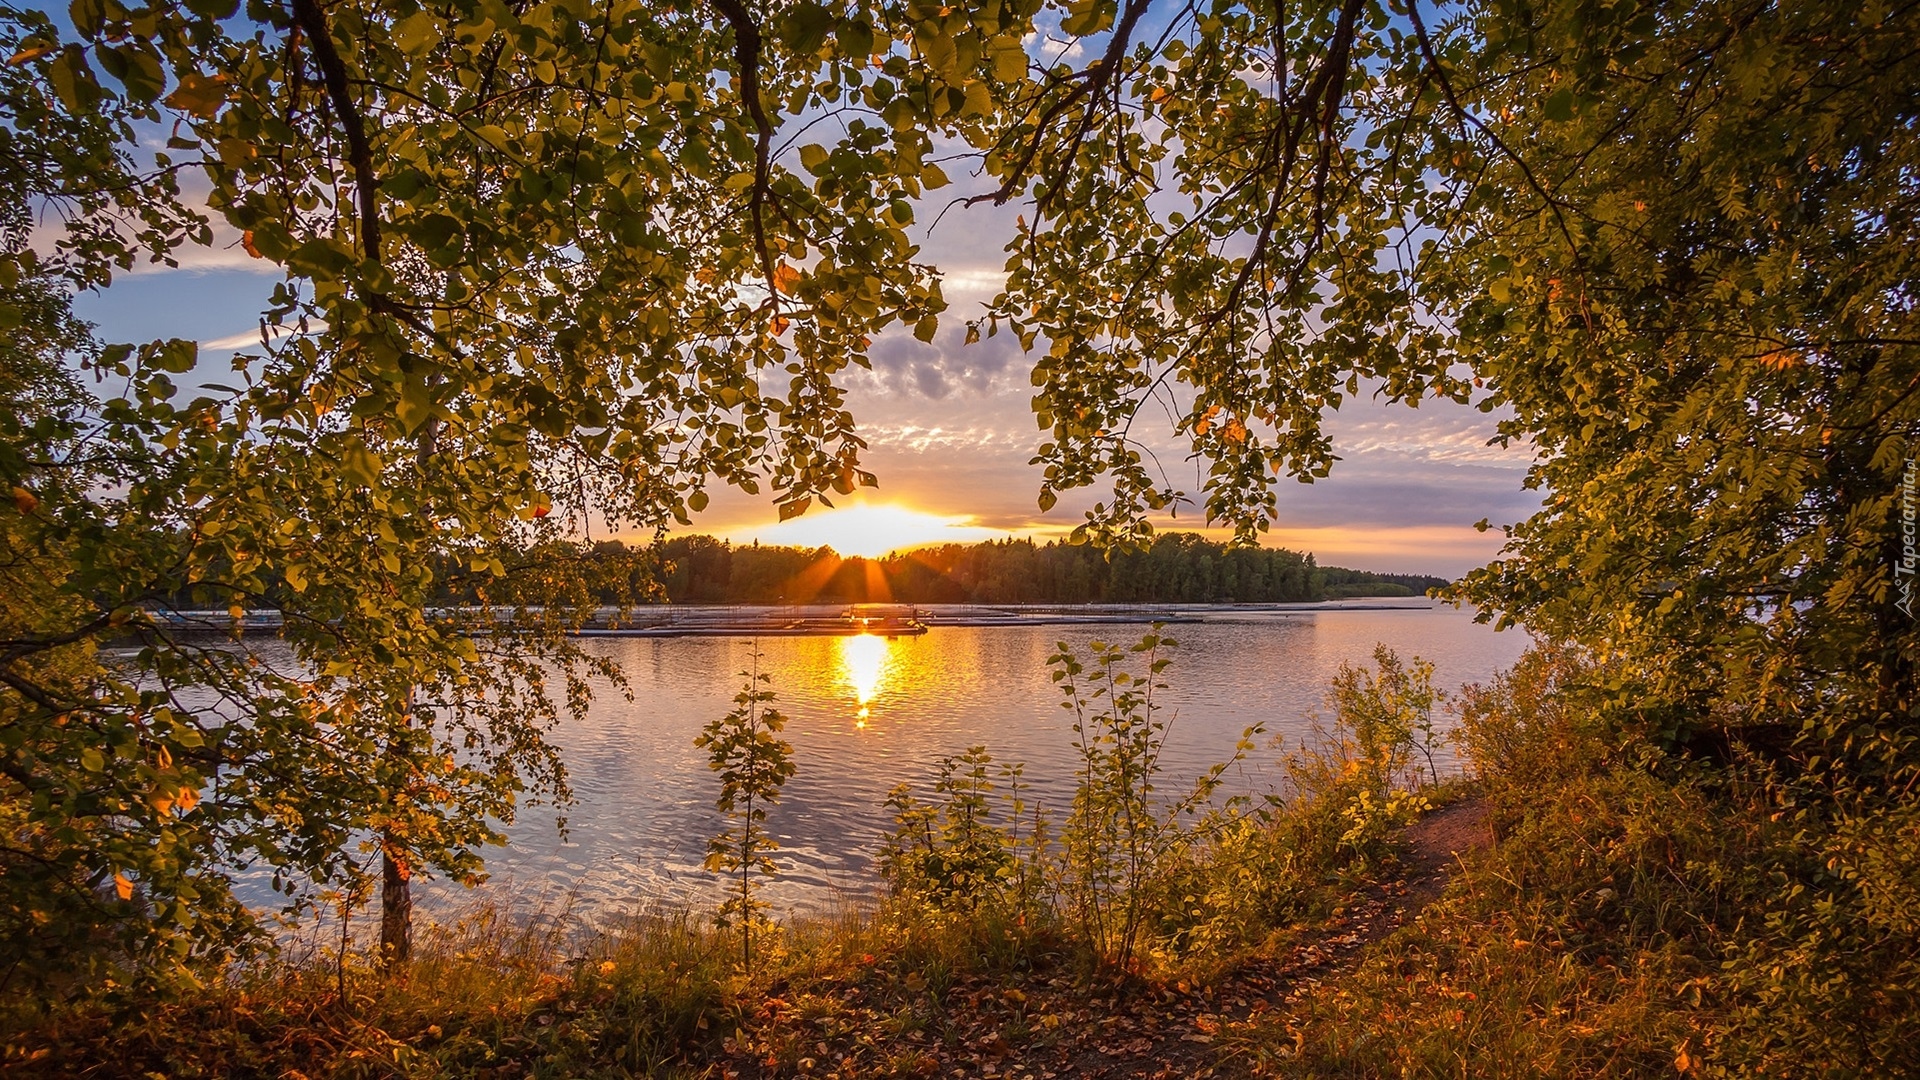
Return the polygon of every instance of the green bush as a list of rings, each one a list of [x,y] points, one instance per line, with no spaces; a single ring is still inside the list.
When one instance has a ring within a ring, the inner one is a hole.
[[[999,767],[1005,791],[997,801],[991,757],[982,746],[938,764],[930,803],[902,785],[888,799],[896,823],[881,852],[881,868],[896,893],[915,898],[938,912],[966,915],[989,909],[1062,926],[1087,960],[1103,970],[1133,970],[1147,954],[1198,940],[1195,921],[1213,918],[1199,893],[1209,889],[1194,876],[1211,861],[1206,848],[1224,835],[1241,836],[1241,803],[1212,807],[1223,773],[1252,749],[1258,727],[1246,730],[1232,758],[1211,768],[1180,796],[1166,799],[1158,793],[1167,727],[1156,699],[1175,644],[1156,628],[1131,647],[1094,642],[1085,661],[1063,642],[1049,660],[1066,709],[1072,714],[1078,781],[1070,810],[1056,838],[1047,815],[1024,800],[1020,765]]]
[[[917,798],[908,784],[895,787],[886,804],[894,812],[895,826],[884,841],[878,864],[894,893],[911,898],[937,912],[975,912],[984,907],[1001,907],[1022,912],[1033,908],[1039,897],[1040,873],[1046,849],[1047,822],[1036,806],[1028,818],[1021,765],[1003,765],[997,771],[1007,786],[1001,794],[992,778],[993,759],[982,745],[943,759],[937,765],[930,803]]]

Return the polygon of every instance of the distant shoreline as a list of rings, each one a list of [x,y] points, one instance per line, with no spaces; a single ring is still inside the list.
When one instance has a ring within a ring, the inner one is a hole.
[[[575,635],[582,637],[814,636],[883,635],[910,636],[945,627],[990,627],[1175,624],[1219,621],[1222,616],[1297,616],[1346,611],[1433,610],[1443,602],[1423,597],[1383,597],[1291,602],[1152,604],[890,604],[878,603],[748,604],[694,603],[599,609]],[[276,633],[283,625],[279,611],[250,611],[237,620],[224,610],[155,613],[155,623],[177,633],[230,635],[235,629],[252,633]]]

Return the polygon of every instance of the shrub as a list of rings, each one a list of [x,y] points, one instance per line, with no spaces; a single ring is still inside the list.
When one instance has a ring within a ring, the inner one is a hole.
[[[1056,842],[1045,814],[1025,802],[1021,765],[1000,766],[1004,794],[996,801],[991,757],[982,746],[939,762],[931,802],[922,802],[904,784],[888,798],[896,823],[881,852],[881,866],[896,893],[913,896],[938,911],[976,915],[985,909],[1061,922],[1095,967],[1125,970],[1135,965],[1155,935],[1193,942],[1197,921],[1210,918],[1192,875],[1206,863],[1205,845],[1236,828],[1243,808],[1237,803],[1209,810],[1223,773],[1250,751],[1259,728],[1247,729],[1233,757],[1211,768],[1183,795],[1168,800],[1156,794],[1167,727],[1155,698],[1175,644],[1155,629],[1130,647],[1093,642],[1085,662],[1062,642],[1049,660],[1066,709],[1071,711],[1079,777],[1072,805]]]
[[[1288,835],[1288,844],[1303,864],[1330,873],[1354,864],[1373,867],[1391,854],[1397,833],[1432,805],[1423,789],[1440,778],[1433,754],[1440,740],[1432,719],[1435,708],[1445,703],[1445,695],[1432,687],[1433,664],[1415,657],[1410,666],[1386,645],[1375,645],[1373,669],[1343,663],[1333,679],[1327,700],[1334,713],[1330,724],[1314,720],[1308,738],[1283,758],[1293,797],[1275,825]]]
[[[937,765],[930,803],[919,800],[906,783],[895,787],[886,804],[894,812],[895,826],[884,841],[879,861],[881,872],[894,892],[914,899],[936,911],[974,912],[985,906],[1003,906],[1025,911],[1038,899],[1039,868],[1045,849],[1046,822],[1036,806],[1031,821],[1026,820],[1021,765],[1004,765],[997,771],[1008,786],[1000,799],[992,775],[994,761],[984,746],[974,746],[963,754],[945,757]]]
[[[710,841],[705,866],[713,872],[738,875],[737,887],[721,905],[718,920],[721,926],[740,926],[742,967],[750,969],[753,963],[753,931],[767,905],[756,896],[754,874],[772,874],[778,869],[768,853],[779,846],[764,826],[768,808],[778,801],[781,788],[794,771],[791,745],[778,738],[786,718],[770,705],[776,697],[766,686],[772,677],[759,672],[760,653],[755,649],[752,669],[740,673],[747,681],[735,699],[735,710],[706,726],[694,745],[710,750],[709,767],[721,775],[721,789],[716,804],[732,823]]]

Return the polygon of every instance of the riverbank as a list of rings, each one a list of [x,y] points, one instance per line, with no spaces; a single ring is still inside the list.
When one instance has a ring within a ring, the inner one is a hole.
[[[572,1076],[745,1077],[1195,1077],[1215,1074],[1222,1048],[1353,962],[1430,902],[1449,873],[1463,821],[1475,847],[1484,816],[1471,800],[1449,806],[1409,829],[1388,858],[1303,894],[1293,919],[1231,949],[1203,951],[1124,972],[1090,970],[1059,927],[982,918],[952,919],[901,902],[787,925],[764,966],[750,975],[733,964],[732,940],[691,912],[648,915],[571,950],[553,921],[480,909],[424,935],[420,956],[401,977],[385,977],[358,962],[254,967],[185,1000],[127,999],[54,1014],[8,1036],[8,1071],[22,1076],[166,1077],[375,1075],[516,1078]]]
[[[383,975],[361,954],[288,956],[213,976],[205,987],[168,991],[92,986],[62,1002],[10,999],[0,1013],[7,1072],[22,1076],[656,1077],[693,1080],[805,1077],[988,1078],[1537,1077],[1911,1075],[1917,957],[1899,909],[1848,912],[1809,849],[1892,858],[1911,840],[1910,820],[1834,838],[1818,820],[1788,812],[1760,771],[1668,756],[1635,732],[1597,722],[1580,695],[1597,670],[1575,654],[1546,648],[1463,701],[1459,738],[1472,778],[1436,788],[1396,784],[1399,807],[1438,806],[1411,823],[1380,813],[1374,786],[1340,782],[1362,741],[1301,765],[1299,796],[1155,867],[1148,932],[1138,950],[1102,960],[1072,908],[1055,902],[957,903],[952,892],[902,890],[873,906],[787,922],[744,963],[739,936],[691,910],[640,916],[581,942],[553,921],[481,909],[425,933],[411,965]],[[1891,881],[1865,894],[1869,900],[1897,894]]]

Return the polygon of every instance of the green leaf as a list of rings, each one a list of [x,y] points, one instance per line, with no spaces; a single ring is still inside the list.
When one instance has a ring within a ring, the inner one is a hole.
[[[441,41],[442,21],[431,9],[422,9],[400,20],[392,28],[392,39],[397,48],[410,55],[423,56]]]
[[[77,32],[84,38],[92,38],[98,36],[102,31],[105,18],[105,0],[72,0],[69,6],[69,16]]]
[[[153,346],[149,355],[151,361],[163,371],[178,374],[189,372],[194,368],[198,358],[198,343],[183,339],[168,339]]]
[[[364,487],[373,487],[378,481],[384,466],[380,456],[366,446],[352,446],[342,455],[340,472],[344,480],[352,484]]]
[[[62,104],[71,112],[82,113],[90,111],[104,96],[80,46],[70,45],[62,49],[61,53],[49,66],[48,75]]]

